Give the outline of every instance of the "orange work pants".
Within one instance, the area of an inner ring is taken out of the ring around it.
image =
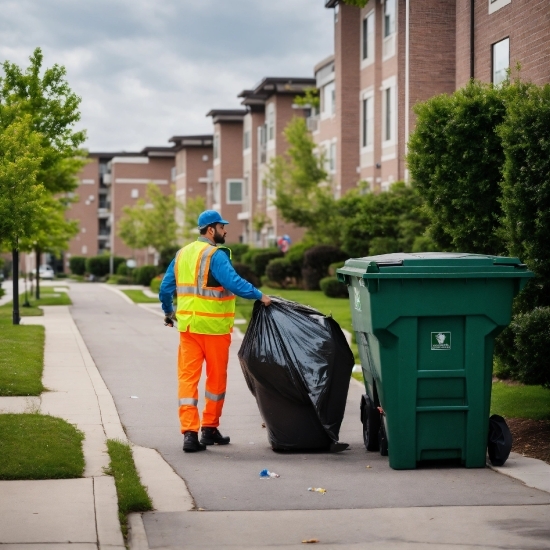
[[[198,432],[200,427],[198,408],[198,386],[202,370],[203,361],[206,361],[206,372],[205,405],[202,422],[203,427],[218,427],[225,397],[227,378],[227,371],[231,334],[216,335],[191,333],[188,329],[186,332],[180,332],[180,343],[178,357],[178,383],[179,415],[181,427],[181,432],[192,431]]]

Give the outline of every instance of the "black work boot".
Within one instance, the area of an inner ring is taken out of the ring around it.
[[[230,437],[225,437],[221,434],[217,428],[209,427],[202,427],[201,432],[202,436],[200,442],[204,445],[212,445],[216,444],[221,445],[225,445],[230,443]]]
[[[206,446],[198,441],[198,433],[193,431],[188,431],[184,433],[184,437],[183,452],[194,452],[206,450]]]

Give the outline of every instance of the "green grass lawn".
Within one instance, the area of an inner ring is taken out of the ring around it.
[[[143,291],[139,290],[122,290],[122,292],[126,294],[134,303],[158,303],[160,307],[160,302],[158,298],[153,298],[145,295]]]
[[[120,441],[114,440],[107,440],[107,446],[110,458],[110,466],[106,473],[114,477],[118,498],[119,518],[125,539],[128,531],[127,526],[127,514],[134,512],[139,512],[148,511],[153,509],[153,505],[145,487],[142,484],[136,469],[131,449],[129,445]]]
[[[492,386],[491,414],[497,414],[509,418],[526,418],[536,420],[550,420],[550,389],[546,389],[541,386],[533,386],[511,385],[501,381],[495,381]]]
[[[44,312],[40,309],[40,306],[60,305],[72,305],[72,302],[67,292],[54,292],[53,287],[40,287],[40,299],[36,299],[29,292],[27,296],[30,307],[25,307],[25,293],[20,294],[19,304],[21,317],[28,316],[42,316]],[[13,306],[12,302],[9,302],[0,307],[0,318],[7,318],[12,319],[12,314]]]
[[[7,480],[81,478],[84,471],[85,463],[82,447],[83,433],[67,422],[59,418],[34,413],[30,414],[0,414],[0,479]]]

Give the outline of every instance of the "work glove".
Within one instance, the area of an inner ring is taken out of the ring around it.
[[[166,314],[165,313],[164,321],[164,325],[167,326],[172,327],[174,326],[174,322],[176,319],[176,317],[175,312],[171,312]]]

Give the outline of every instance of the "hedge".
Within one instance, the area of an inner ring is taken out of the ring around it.
[[[348,289],[347,285],[343,283],[338,281],[335,277],[331,276],[321,279],[319,284],[322,291],[327,297],[336,298],[348,298],[349,296]]]
[[[86,259],[86,272],[87,272],[97,277],[103,277],[109,274],[110,270],[110,255],[101,255],[92,257]],[[125,258],[115,256],[113,259],[113,268],[115,273],[116,273],[118,266],[126,261]]]
[[[72,256],[69,260],[69,266],[72,274],[79,275],[84,275],[86,271],[86,257],[78,256]]]

